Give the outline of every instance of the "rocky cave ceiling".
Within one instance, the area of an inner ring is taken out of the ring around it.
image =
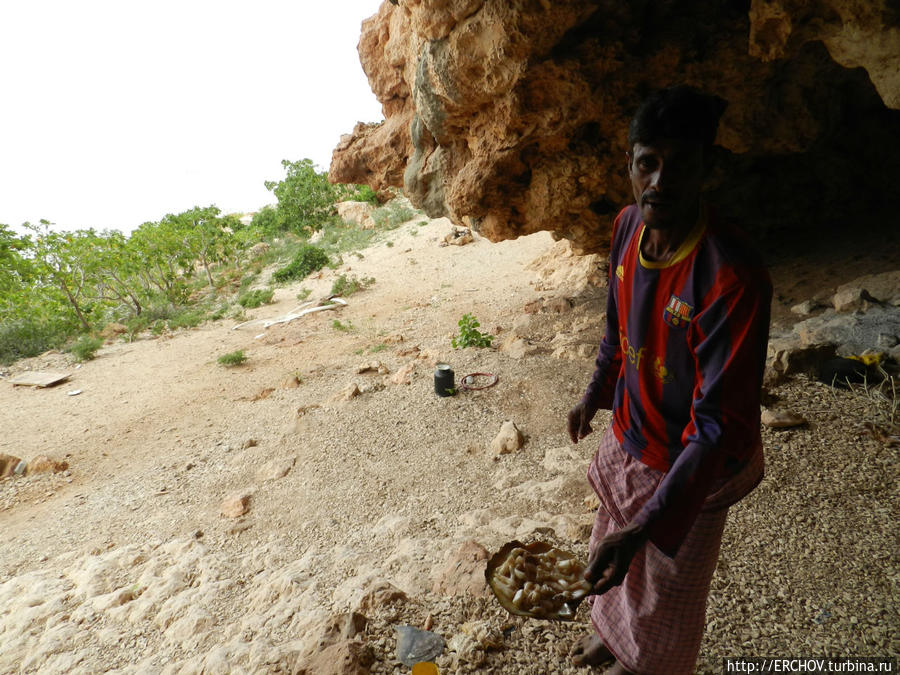
[[[900,0],[630,0],[401,0],[385,1],[376,15],[363,22],[359,50],[362,66],[383,109],[384,122],[358,125],[335,148],[329,174],[334,182],[365,183],[380,191],[395,186],[432,217],[446,216],[496,242],[545,229],[570,240],[577,252],[603,251],[607,246],[611,222],[618,210],[632,201],[624,157],[628,122],[644,94],[656,88],[684,82],[728,101],[717,137],[716,169],[707,187],[708,199],[724,214],[757,233],[798,226],[835,226],[863,212],[870,218],[896,213],[900,198]]]

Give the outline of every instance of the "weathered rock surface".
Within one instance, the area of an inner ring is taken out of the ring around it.
[[[789,410],[778,410],[764,409],[761,414],[761,422],[768,427],[775,429],[791,428],[804,425],[808,422],[801,416]]]
[[[4,478],[12,476],[16,473],[17,467],[18,469],[23,462],[21,458],[11,455],[3,453],[0,453],[0,478]]]
[[[416,365],[415,361],[411,361],[400,368],[390,378],[391,382],[395,384],[404,384],[408,385],[411,384],[413,374],[415,373]]]
[[[243,493],[231,495],[223,501],[220,507],[220,511],[222,515],[228,518],[238,518],[245,514],[249,511],[249,507],[251,495],[244,491]]]
[[[831,307],[795,324],[788,330],[774,329],[770,337],[767,362],[767,384],[773,384],[788,375],[801,372],[815,374],[824,362],[837,356],[856,356],[868,353],[880,353],[900,364],[900,270],[880,274],[863,276],[840,286],[831,298]],[[810,314],[817,305],[812,299],[801,303]]]
[[[349,640],[343,640],[316,653],[312,656],[296,671],[297,675],[366,675],[370,672],[369,667],[373,662],[375,657],[370,646],[360,642]]]
[[[487,586],[484,574],[489,556],[487,549],[477,542],[469,539],[456,551],[449,555],[444,566],[437,571],[435,581],[432,589],[435,594],[452,596],[470,594],[477,597],[486,597],[490,592]]]
[[[69,468],[68,462],[54,459],[45,455],[39,455],[31,460],[27,466],[27,474],[31,474],[52,472],[57,473],[65,471]]]
[[[698,0],[667,5],[589,0],[537,2],[486,0],[410,0],[396,4],[385,1],[376,15],[363,23],[359,49],[362,66],[384,110],[384,122],[358,125],[335,149],[329,174],[335,182],[367,183],[377,190],[400,185],[412,202],[433,217],[445,216],[496,241],[547,229],[571,241],[576,253],[605,250],[612,217],[632,199],[624,162],[627,123],[643,95],[650,89],[684,82],[728,101],[719,134],[720,169],[710,181],[710,197],[726,215],[759,227],[831,222],[897,198],[889,177],[898,175],[898,158],[880,159],[878,172],[863,171],[881,151],[883,139],[900,135],[900,17],[889,0],[861,3],[848,0],[753,0],[749,3],[709,3]],[[804,169],[815,165],[814,177]]]
[[[524,438],[521,432],[512,420],[508,420],[503,423],[499,432],[491,443],[491,450],[494,455],[500,455],[514,452],[522,447],[524,443]]]
[[[336,203],[336,207],[339,217],[347,222],[359,225],[364,229],[374,229],[375,223],[371,216],[374,206],[368,202],[350,201]]]

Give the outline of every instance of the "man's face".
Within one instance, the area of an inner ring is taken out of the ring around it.
[[[694,221],[704,176],[703,148],[700,143],[682,140],[662,139],[650,145],[635,143],[631,153],[627,153],[629,174],[631,179],[635,200],[641,211],[644,223],[648,228],[668,230]]]

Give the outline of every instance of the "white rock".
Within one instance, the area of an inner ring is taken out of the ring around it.
[[[270,461],[259,469],[256,474],[258,480],[263,481],[268,481],[281,479],[289,473],[296,463],[296,456],[290,458],[278,459]]]
[[[335,205],[339,216],[345,221],[350,223],[354,223],[360,226],[364,229],[375,229],[375,224],[371,216],[375,206],[368,202],[354,201],[339,202]]]
[[[517,359],[523,358],[538,351],[538,347],[529,343],[527,340],[514,334],[510,334],[499,344],[499,350],[505,353],[512,358]]]
[[[395,384],[405,384],[407,385],[411,384],[411,378],[415,371],[416,364],[415,361],[411,361],[400,368],[391,376],[390,381]]]
[[[832,302],[836,311],[843,312],[853,311],[861,308],[868,294],[864,289],[858,287],[848,286],[838,290],[833,297]]]
[[[503,423],[499,432],[492,442],[491,447],[492,452],[496,455],[508,454],[521,448],[524,443],[524,438],[521,432],[513,421],[508,420]]]
[[[597,347],[594,345],[584,343],[574,345],[570,344],[558,347],[552,352],[551,357],[566,360],[585,360],[590,359],[596,355]]]
[[[360,394],[360,389],[358,384],[354,383],[350,383],[334,396],[332,400],[336,402],[342,402],[349,401]]]
[[[761,415],[761,422],[768,427],[777,429],[794,427],[806,424],[807,420],[801,416],[790,411],[765,409]]]
[[[228,518],[238,518],[248,512],[251,494],[246,492],[235,494],[230,496],[223,501],[220,507],[220,511],[222,515]]]
[[[552,448],[547,450],[542,461],[542,466],[549,472],[554,473],[569,472],[579,467],[584,466],[586,472],[587,462],[581,456],[577,450],[566,446],[556,448]]]

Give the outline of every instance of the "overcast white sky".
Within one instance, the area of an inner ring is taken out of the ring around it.
[[[0,222],[14,226],[46,218],[62,229],[88,227],[130,230],[143,223],[196,206],[216,205],[224,212],[251,211],[275,200],[262,183],[285,176],[279,161],[309,158],[325,170],[341,134],[350,132],[356,121],[374,122],[382,119],[381,109],[369,88],[356,52],[361,21],[377,12],[381,0],[156,0],[149,2],[114,0],[19,0],[0,3]]]

